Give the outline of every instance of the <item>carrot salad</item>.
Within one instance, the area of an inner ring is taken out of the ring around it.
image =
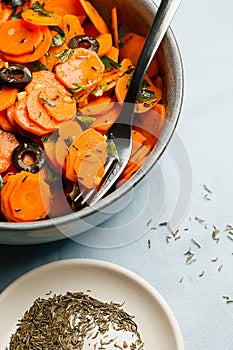
[[[105,166],[108,156],[114,153],[114,141],[110,144],[106,142],[105,134],[118,117],[121,106],[124,101],[136,63],[145,41],[143,36],[132,32],[122,35],[119,29],[118,9],[114,6],[109,14],[108,25],[98,10],[89,1],[83,0],[16,0],[1,0],[0,5],[0,177],[1,221],[22,222],[41,220],[66,214],[70,209],[76,211],[83,208],[77,200],[82,189],[97,189],[104,174]],[[157,57],[153,58],[137,98],[132,136],[133,142],[131,157],[119,181],[118,187],[132,177],[147,159],[157,142],[165,120],[166,112],[163,93],[163,82]],[[61,201],[64,197],[67,201],[65,206]]]

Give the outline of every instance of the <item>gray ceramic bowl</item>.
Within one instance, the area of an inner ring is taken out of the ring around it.
[[[64,238],[68,236],[73,236],[85,231],[92,227],[97,225],[105,220],[118,211],[130,190],[134,187],[138,186],[143,177],[147,174],[160,157],[165,149],[175,129],[178,120],[183,98],[183,72],[181,58],[177,44],[171,29],[169,29],[159,49],[158,55],[166,88],[166,95],[168,108],[167,121],[164,127],[162,134],[155,150],[148,161],[142,167],[133,178],[116,191],[109,195],[105,200],[101,201],[94,207],[88,208],[82,211],[66,215],[55,219],[28,223],[0,223],[0,244],[35,244],[56,241]],[[97,7],[104,18],[108,21],[110,10],[115,5],[119,11],[119,18],[124,25],[121,29],[125,32],[133,31],[146,36],[156,12],[156,6],[152,0],[113,0],[115,1],[92,0],[91,2]]]

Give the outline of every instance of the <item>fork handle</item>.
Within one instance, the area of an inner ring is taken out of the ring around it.
[[[143,81],[144,77],[149,66],[164,36],[170,24],[172,19],[176,12],[182,0],[162,0],[157,12],[154,20],[148,35],[142,51],[137,63],[130,85],[125,98],[124,102],[129,103],[135,104],[137,99],[137,95],[139,91]]]

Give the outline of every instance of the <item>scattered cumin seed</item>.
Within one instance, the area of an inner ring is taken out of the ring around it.
[[[205,220],[199,217],[195,216],[195,220],[200,223],[204,223],[205,221]]]
[[[218,259],[218,257],[215,257],[211,259],[211,262],[216,262]]]
[[[148,247],[150,250],[151,246],[151,241],[152,240],[148,239]]]
[[[159,226],[167,226],[168,224],[168,222],[164,221],[165,222],[161,222],[160,221]]]
[[[191,238],[191,240],[200,250],[201,246],[194,238]]]
[[[199,274],[199,277],[203,277],[205,273],[204,270]]]
[[[152,221],[152,219],[150,219],[147,223],[146,225],[149,226]]]
[[[212,193],[213,192],[207,185],[203,184],[203,186],[204,190],[208,192],[208,193]]]
[[[218,272],[222,272],[221,271],[223,267],[223,264],[221,264],[218,268]]]
[[[184,279],[184,277],[182,276],[179,281],[179,283],[182,283]]]

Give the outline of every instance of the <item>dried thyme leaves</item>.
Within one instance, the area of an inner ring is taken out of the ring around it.
[[[72,293],[68,292],[64,295],[55,295],[47,299],[41,298],[36,299],[30,308],[19,322],[16,332],[11,336],[9,350],[56,350],[77,350],[81,349],[106,350],[111,346],[111,349],[116,349],[143,350],[144,345],[142,341],[136,324],[132,317],[123,310],[121,305],[114,303],[105,303],[91,297],[81,292]]]

